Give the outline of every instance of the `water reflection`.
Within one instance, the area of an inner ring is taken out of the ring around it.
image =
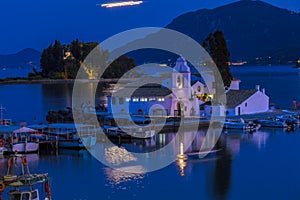
[[[144,178],[146,173],[145,169],[141,166],[130,166],[128,167],[123,167],[114,169],[110,168],[105,168],[105,172],[107,176],[107,179],[110,185],[113,186],[117,186],[123,183],[129,182],[132,181],[138,181]]]
[[[214,199],[227,199],[228,192],[230,188],[231,184],[232,162],[232,155],[229,150],[228,152],[227,149],[226,144],[226,140],[221,139],[219,142],[222,147],[223,145],[223,153],[221,157],[215,161],[215,168],[214,172],[213,177],[209,177],[213,182],[212,186],[213,188],[213,195]]]
[[[180,146],[180,152],[177,156],[177,165],[179,166],[180,170],[180,175],[182,176],[186,175],[185,174],[184,170],[187,165],[186,159],[187,161],[187,155],[184,154],[184,145],[181,141]]]
[[[124,163],[127,163],[132,161],[136,161],[137,159],[129,152],[124,148],[120,148],[115,146],[108,148],[105,149],[105,158],[108,163],[115,165],[120,165]]]
[[[38,154],[27,154],[26,157],[28,161],[28,165],[31,170],[35,171],[38,169],[39,163],[39,158]],[[10,168],[10,174],[20,174],[21,172],[21,167],[22,163],[21,161],[21,157],[15,157],[13,160],[12,166]],[[0,160],[0,174],[2,175],[7,174],[8,168],[8,157],[1,155]]]
[[[255,149],[266,149],[270,133],[266,131],[260,131],[250,134],[242,132],[232,132],[223,133],[214,147],[216,149],[223,149],[214,156],[207,158],[207,157],[195,159],[191,159],[186,155],[190,152],[200,151],[200,150],[210,146],[218,137],[212,133],[208,134],[206,130],[200,130],[197,132],[185,132],[174,144],[174,152],[178,152],[175,164],[177,168],[177,176],[182,177],[196,177],[202,179],[198,181],[204,181],[207,194],[210,194],[210,199],[227,199],[232,188],[233,160],[235,155],[240,154],[242,144],[249,144]],[[144,171],[142,166],[129,166],[133,173],[123,172],[122,170],[106,168],[105,172],[110,183],[113,187],[121,185],[126,182],[131,182],[137,180],[142,181],[146,172]],[[138,146],[139,152],[147,152],[151,149],[156,148],[162,148],[172,140],[175,139],[175,133],[171,133],[167,134],[159,134],[153,139],[143,143],[143,145]],[[125,144],[127,150],[137,148],[134,144]],[[189,140],[193,139],[195,138],[189,147],[186,146]],[[198,176],[199,173],[203,174],[205,176]]]

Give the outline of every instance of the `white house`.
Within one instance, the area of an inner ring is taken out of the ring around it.
[[[231,116],[235,116],[249,114],[260,113],[265,112],[269,110],[269,97],[265,93],[265,89],[260,90],[260,86],[257,84],[256,89],[252,90],[240,90],[239,85],[241,81],[237,79],[233,79],[229,88],[226,93],[227,104],[223,106],[206,106],[204,111],[205,115],[209,116],[213,113],[216,117],[217,115],[224,116],[224,115]]]
[[[259,89],[254,89],[256,90],[229,90],[226,94],[227,97],[226,114],[230,116],[238,115],[251,114],[265,112],[269,110],[269,97],[265,94],[264,90],[260,91]]]

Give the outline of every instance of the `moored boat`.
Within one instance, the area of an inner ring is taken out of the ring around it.
[[[0,182],[0,199],[2,199],[1,195],[6,189],[10,190],[7,193],[9,200],[38,200],[43,199],[40,195],[39,190],[34,188],[36,184],[45,183],[45,189],[46,195],[45,200],[51,200],[51,195],[49,178],[47,173],[43,174],[31,174],[28,167],[28,162],[27,157],[22,155],[16,154],[8,159],[8,166],[7,175],[3,176]],[[17,158],[21,159],[22,171],[21,175],[11,174],[12,170],[11,169],[16,166],[13,162],[17,162]]]
[[[130,137],[138,139],[148,139],[152,138],[155,134],[155,130],[154,125],[150,125],[151,121],[152,120],[148,117],[131,117],[131,119],[130,119],[126,116],[106,116],[105,119],[103,129],[105,134],[109,137],[117,137],[126,138]],[[118,123],[115,122],[118,121]]]
[[[212,157],[216,156],[218,153],[219,151],[220,153],[221,149],[216,149],[214,150],[201,151],[195,152],[187,153],[188,158],[196,159],[200,159]]]
[[[256,124],[252,121],[246,122],[242,119],[239,120],[241,121],[228,121],[224,122],[224,129],[235,129],[239,130],[254,131],[258,130],[260,127],[260,125],[258,124]]]
[[[58,123],[56,124],[51,124],[44,130],[44,134],[47,135],[50,140],[57,140],[59,149],[60,148],[77,149],[84,149],[89,148],[95,145],[97,140],[96,135],[96,130],[94,126],[93,125],[83,124],[70,124]]]
[[[15,130],[12,132],[13,133],[7,134],[3,137],[7,139],[3,140],[8,142],[6,143],[5,147],[8,149],[3,153],[17,153],[15,152],[22,153],[33,153],[38,151],[39,149],[39,142],[32,138],[30,133],[36,132],[36,130],[25,127],[21,127],[21,128]]]
[[[288,126],[292,126],[297,124],[299,123],[299,119],[298,119],[291,115],[284,115],[276,117],[276,120],[278,120],[282,122],[285,122]]]
[[[286,128],[287,126],[287,124],[283,121],[278,120],[274,120],[270,119],[271,120],[265,119],[267,120],[258,120],[258,123],[263,127],[279,128]]]

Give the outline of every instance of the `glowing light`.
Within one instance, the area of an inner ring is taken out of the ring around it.
[[[101,4],[101,7],[109,8],[118,7],[130,6],[139,5],[143,3],[143,1],[125,1],[121,2],[116,2]]]

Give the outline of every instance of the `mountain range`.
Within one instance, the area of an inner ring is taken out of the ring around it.
[[[252,64],[285,64],[294,62],[300,58],[300,14],[289,10],[276,7],[262,1],[243,0],[212,9],[202,9],[184,14],[174,19],[166,28],[172,29],[188,35],[201,44],[209,34],[221,29],[225,36],[226,41],[231,54],[231,61],[247,61]],[[160,53],[152,54],[150,62],[158,62],[161,58]],[[135,56],[138,61],[146,61],[145,57],[135,54]],[[141,55],[145,55],[144,51]]]
[[[230,51],[232,60],[246,60],[251,61],[265,59],[269,59],[273,62],[287,62],[290,60],[297,60],[300,56],[300,14],[286,9],[282,9],[261,1],[243,0],[213,9],[203,9],[182,15],[173,20],[167,27],[179,31],[188,35],[201,43],[212,32],[218,30],[222,30],[225,36]]]
[[[221,29],[225,36],[226,41],[231,54],[231,61],[246,61],[250,64],[284,64],[293,63],[300,59],[300,13],[276,7],[262,1],[246,0],[243,0],[212,9],[202,9],[184,14],[175,18],[166,28],[175,30],[185,34],[191,37],[201,44],[209,34]],[[15,54],[7,55],[0,55],[0,69],[8,67],[23,68],[31,68],[34,66],[39,66],[39,62],[41,53],[32,49],[25,49]],[[163,62],[167,60],[173,62],[178,55],[174,55],[151,50],[146,53],[147,49],[142,51],[134,52],[127,55],[134,58],[137,64],[153,62]]]
[[[0,55],[0,69],[9,68],[21,68],[26,69],[35,67],[39,67],[39,63],[41,54],[40,52],[30,48],[26,48],[28,49],[24,49],[14,54]]]

